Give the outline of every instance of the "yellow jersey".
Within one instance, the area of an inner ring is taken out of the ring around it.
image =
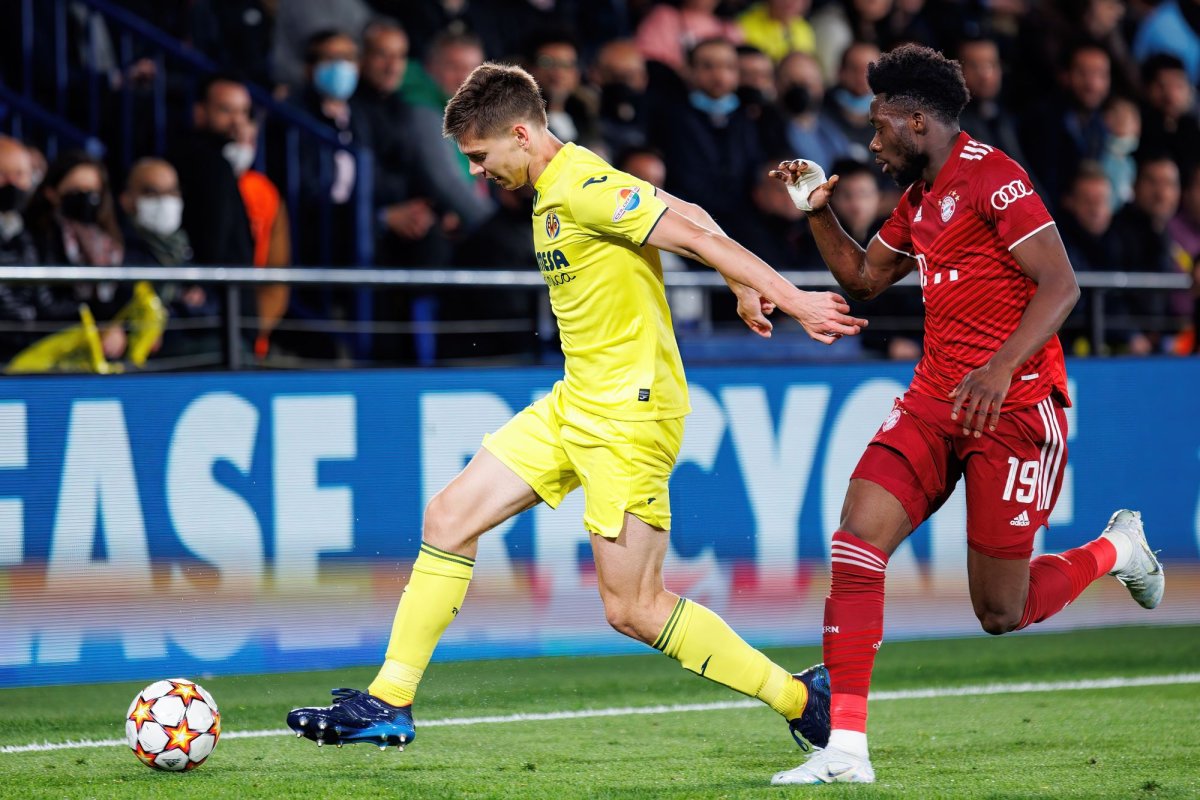
[[[537,262],[549,291],[565,358],[564,392],[573,405],[602,417],[621,420],[649,420],[679,418],[690,412],[685,378],[665,293],[659,252],[644,243],[668,208],[651,184],[617,170],[587,149],[568,142],[552,159],[534,186],[533,231]]]

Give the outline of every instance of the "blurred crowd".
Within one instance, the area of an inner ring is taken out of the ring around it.
[[[619,167],[706,208],[727,232],[779,269],[822,268],[803,216],[766,171],[783,159],[808,157],[842,178],[833,204],[846,230],[865,245],[899,196],[873,164],[866,67],[885,50],[910,40],[933,46],[960,60],[972,98],[961,124],[974,138],[1001,148],[1025,167],[1055,217],[1076,270],[1191,274],[1200,253],[1200,131],[1196,100],[1200,71],[1200,0],[742,0],[126,0],[118,4],[220,63],[222,70],[197,90],[189,129],[174,132],[164,157],[146,156],[110,180],[109,163],[71,151],[46,164],[35,141],[0,140],[0,264],[354,265],[356,162],[348,153],[300,148],[300,205],[288,209],[277,155],[287,151],[287,127],[255,107],[247,85],[257,85],[324,125],[344,143],[373,153],[374,262],[381,267],[521,268],[531,264],[530,189],[504,193],[469,175],[467,162],[441,134],[442,108],[463,79],[485,59],[520,63],[540,82],[554,134],[592,149]],[[87,345],[110,361],[129,360],[128,321],[157,301],[170,321],[136,349],[181,358],[220,350],[217,329],[224,298],[211,287],[155,284],[153,302],[127,285],[0,286],[0,357],[7,361],[59,324],[79,325],[81,302],[97,320]],[[466,290],[449,295],[409,291],[384,293],[372,312],[377,323],[493,319],[508,333],[438,338],[376,337],[376,357],[389,362],[500,355],[532,347],[537,327],[504,323],[535,319],[537,299],[533,293]],[[1105,353],[1193,353],[1195,291],[1107,293]],[[272,286],[256,291],[256,325],[247,344],[260,359],[277,353],[337,358],[338,340],[288,323],[347,308],[327,292]],[[920,297],[898,290],[858,310],[896,324],[873,327],[863,346],[870,356],[910,359],[920,355]],[[80,58],[112,73],[111,86],[130,92],[159,66],[152,60],[97,64],[104,23],[84,10],[76,23]],[[733,306],[680,291],[672,302],[679,327],[686,331],[709,317],[733,322]],[[1063,333],[1070,351],[1090,353],[1087,293]],[[333,214],[333,236],[317,241],[317,214]],[[671,258],[671,270],[697,267]]]

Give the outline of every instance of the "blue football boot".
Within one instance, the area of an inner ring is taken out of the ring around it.
[[[287,725],[300,737],[312,738],[320,747],[324,744],[366,743],[378,745],[382,751],[391,744],[401,750],[416,738],[411,706],[396,707],[365,692],[353,689],[341,688],[332,690],[335,701],[328,707],[305,707],[292,710],[287,716]]]
[[[831,694],[829,673],[823,664],[818,664],[792,676],[802,682],[808,690],[808,699],[804,710],[800,716],[789,721],[789,727],[793,737],[802,750],[807,751],[812,748],[823,749],[828,743],[831,730]]]

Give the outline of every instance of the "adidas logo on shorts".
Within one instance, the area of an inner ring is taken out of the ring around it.
[[[1019,527],[1028,527],[1031,523],[1027,511],[1023,511],[1011,520],[1009,525]]]

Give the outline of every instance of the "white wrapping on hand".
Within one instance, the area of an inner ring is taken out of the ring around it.
[[[799,159],[808,165],[805,172],[801,173],[796,183],[787,182],[787,189],[795,206],[802,211],[812,211],[812,207],[809,201],[809,197],[814,190],[826,181],[826,177],[822,168],[814,162],[806,159]]]

